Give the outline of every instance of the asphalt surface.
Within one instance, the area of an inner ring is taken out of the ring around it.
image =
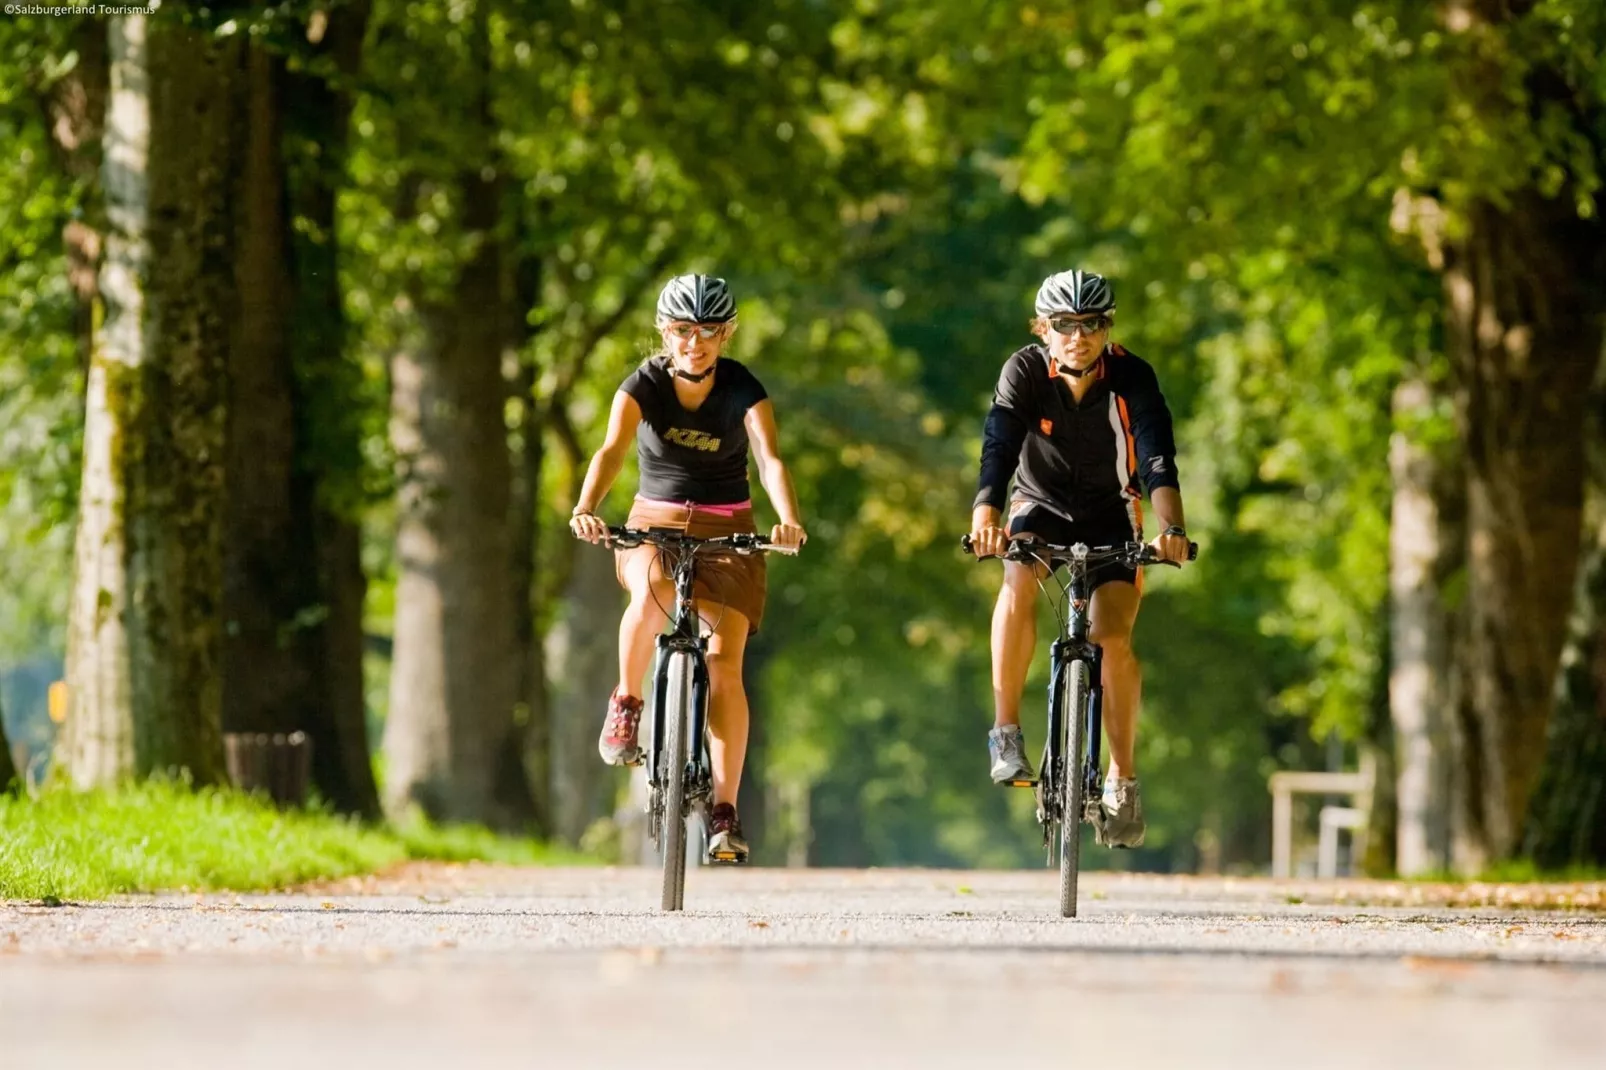
[[[549,1066],[968,1066],[1022,1062],[1101,1067],[1606,1067],[1606,911],[1444,906],[1451,900],[1398,884],[1330,885],[1084,874],[1079,919],[1058,919],[1053,874],[931,871],[694,870],[683,915],[659,914],[654,871],[436,866],[294,894],[136,897],[97,904],[0,904],[0,1067],[231,1068]]]

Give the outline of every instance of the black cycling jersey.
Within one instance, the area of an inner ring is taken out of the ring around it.
[[[644,417],[636,435],[640,473],[639,494],[648,499],[713,505],[736,504],[750,499],[748,475],[748,437],[744,421],[749,408],[768,397],[758,379],[741,362],[722,357],[717,360],[713,385],[705,401],[694,411],[685,410],[677,398],[668,357],[660,355],[647,359],[619,388],[637,401]]]
[[[1139,481],[1151,493],[1158,487],[1178,488],[1172,420],[1151,365],[1116,345],[1107,346],[1094,373],[1098,378],[1079,404],[1055,369],[1045,345],[1033,344],[1016,351],[1004,366],[985,427],[976,505],[988,504],[1002,511],[1012,476],[1011,500],[1043,506],[1075,522],[1125,513],[1136,531],[1142,531]]]

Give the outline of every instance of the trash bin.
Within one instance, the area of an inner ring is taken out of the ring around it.
[[[307,802],[310,776],[311,741],[303,731],[288,733],[226,733],[224,737],[227,772],[233,784],[242,791],[265,794],[275,805],[283,808],[304,806]]]

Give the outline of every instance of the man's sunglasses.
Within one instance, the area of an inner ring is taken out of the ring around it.
[[[663,325],[663,329],[681,339],[689,339],[695,336],[702,339],[710,339],[718,336],[728,324],[722,322],[708,324],[686,323],[675,323]]]
[[[1073,338],[1079,334],[1092,335],[1108,329],[1113,325],[1113,318],[1107,315],[1101,314],[1086,318],[1078,318],[1070,316],[1057,316],[1049,318],[1049,326],[1057,333]]]

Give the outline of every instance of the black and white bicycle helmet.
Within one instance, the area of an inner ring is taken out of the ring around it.
[[[1051,275],[1042,284],[1035,299],[1035,309],[1039,316],[1050,316],[1066,314],[1089,314],[1113,312],[1117,306],[1109,282],[1100,274],[1078,270],[1070,270]]]
[[[683,321],[695,323],[724,323],[736,317],[736,304],[724,279],[712,276],[696,274],[687,274],[674,277],[667,282],[659,295],[657,303],[657,317],[659,321]]]

